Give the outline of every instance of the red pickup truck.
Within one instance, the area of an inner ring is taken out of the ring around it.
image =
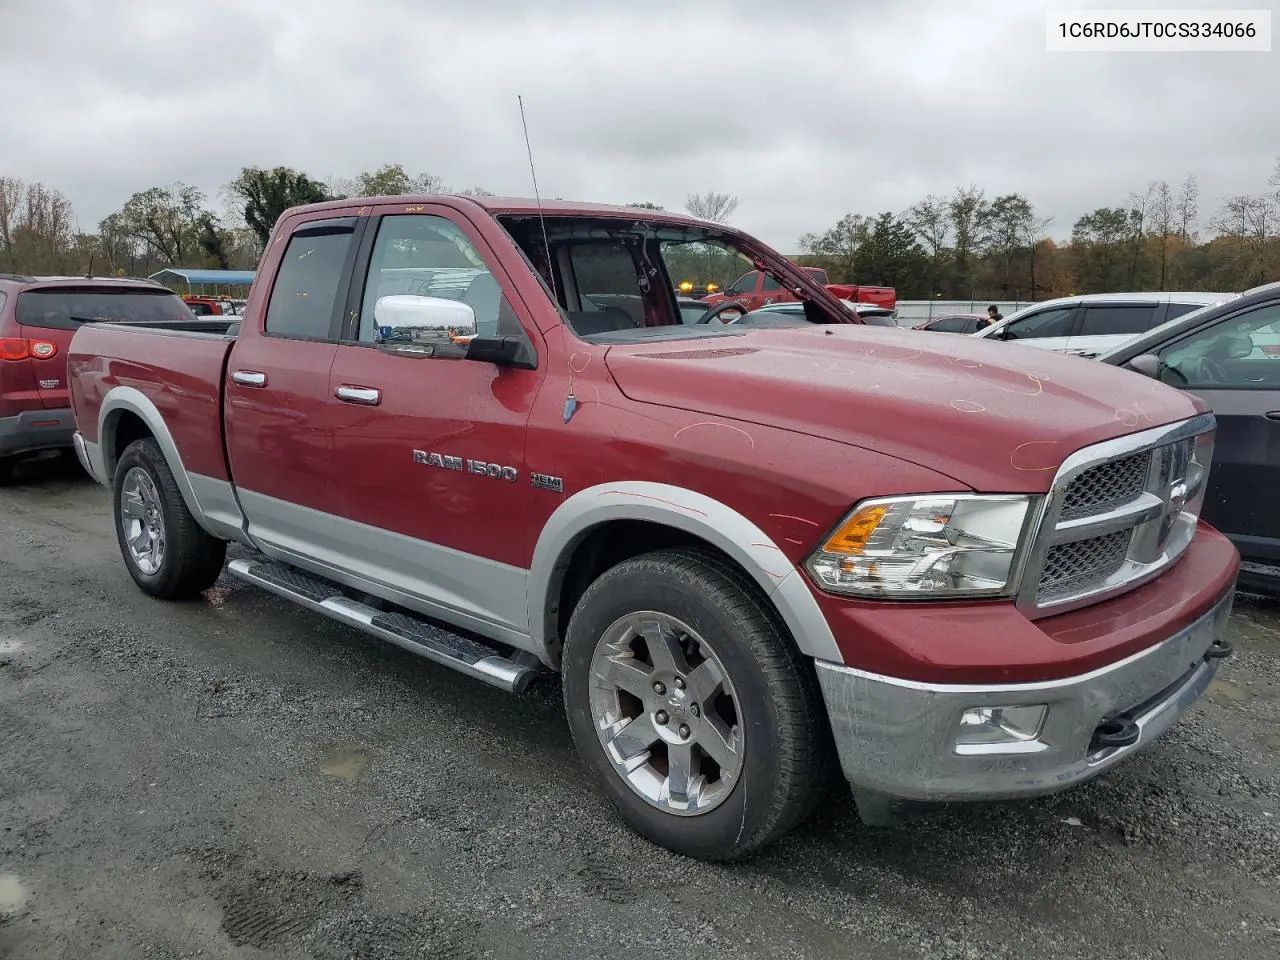
[[[735,301],[748,311],[758,309],[771,304],[797,301],[800,297],[766,270],[756,269],[742,275],[724,291],[704,297],[702,301],[712,305],[726,301]],[[799,268],[828,290],[834,296],[842,300],[873,304],[891,310],[896,309],[896,290],[891,287],[885,287],[839,284],[828,284],[826,271],[821,268],[808,266]]]
[[[77,331],[69,355],[77,449],[85,468],[110,489],[122,559],[139,588],[160,598],[188,598],[216,582],[230,541],[249,549],[227,572],[311,610],[512,692],[544,671],[560,674],[569,726],[584,762],[628,824],[651,840],[693,857],[729,860],[758,849],[790,829],[831,790],[838,765],[868,823],[893,822],[901,803],[1018,797],[1057,791],[1103,772],[1157,738],[1200,696],[1230,648],[1222,639],[1240,560],[1230,541],[1197,520],[1214,441],[1214,418],[1195,397],[1102,364],[947,335],[867,326],[806,272],[740,231],[658,211],[489,197],[398,197],[335,201],[288,210],[275,225],[242,319],[207,318],[205,331],[100,323]],[[803,299],[811,327],[755,328],[680,315],[664,260],[673,245],[719,243],[750,259]]]

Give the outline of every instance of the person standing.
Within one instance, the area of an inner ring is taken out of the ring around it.
[[[988,307],[987,314],[987,318],[979,323],[978,329],[984,329],[1002,320],[1003,316],[1000,312],[997,305],[992,304]]]

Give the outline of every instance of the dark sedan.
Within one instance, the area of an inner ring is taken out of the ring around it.
[[[1202,518],[1232,539],[1244,558],[1240,583],[1280,595],[1280,312],[1280,283],[1272,283],[1171,320],[1098,357],[1099,361],[1125,367],[1199,396],[1213,411],[1219,424]]]
[[[977,331],[987,318],[986,314],[962,314],[939,315],[914,326],[913,329],[952,333],[971,334]]]

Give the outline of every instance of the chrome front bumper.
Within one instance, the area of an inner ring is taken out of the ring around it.
[[[1220,640],[1233,604],[1234,588],[1200,618],[1161,643],[1091,673],[1053,681],[1005,685],[937,685],[890,678],[819,660],[818,675],[844,774],[854,788],[880,796],[920,801],[990,800],[1048,794],[1090,779],[1164,734],[1205,690],[1231,648]],[[1021,742],[957,749],[963,712],[974,707],[1044,705],[1048,708],[1037,736]]]

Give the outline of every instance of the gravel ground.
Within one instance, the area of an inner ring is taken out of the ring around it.
[[[505,695],[249,588],[223,581],[201,602],[169,606],[146,598],[131,583],[117,554],[105,493],[66,462],[41,465],[17,486],[0,492],[0,958],[468,958],[671,956],[754,958],[1276,958],[1280,944],[1280,608],[1241,597],[1230,630],[1238,650],[1201,706],[1145,754],[1083,788],[1042,801],[944,810],[894,830],[865,830],[843,793],[796,833],[749,864],[725,867],[684,860],[646,843],[622,827],[586,780],[563,721],[556,681],[541,681],[524,697]]]

